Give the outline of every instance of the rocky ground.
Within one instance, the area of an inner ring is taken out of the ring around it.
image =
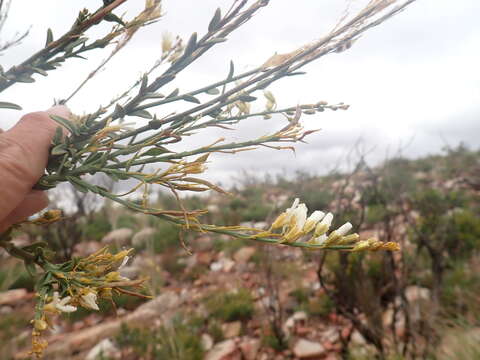
[[[50,345],[45,354],[47,359],[81,359],[94,360],[101,354],[113,359],[136,359],[128,356],[128,349],[119,349],[114,338],[123,322],[132,327],[148,328],[166,324],[179,312],[208,319],[210,315],[203,302],[207,294],[236,292],[240,289],[247,289],[252,295],[254,303],[254,316],[249,319],[226,321],[221,324],[222,337],[217,343],[207,329],[200,336],[206,360],[301,359],[338,359],[342,340],[351,336],[351,343],[365,351],[365,341],[359,333],[353,332],[348,322],[333,311],[316,314],[302,310],[298,300],[291,294],[300,288],[310,291],[309,300],[325,296],[317,280],[315,255],[307,259],[301,250],[293,248],[279,248],[269,255],[272,262],[286,269],[287,273],[280,273],[273,279],[269,279],[261,261],[265,260],[261,255],[272,248],[244,242],[239,248],[217,251],[213,238],[204,235],[192,242],[195,251],[189,257],[182,248],[170,253],[151,255],[145,250],[138,253],[128,266],[122,269],[122,275],[132,278],[145,275],[161,281],[161,285],[153,291],[159,295],[130,311],[119,307],[116,315],[104,316],[100,313],[92,313],[77,321],[59,318],[48,340]],[[15,289],[0,293],[0,313],[32,313],[34,294],[24,289]],[[286,349],[275,349],[265,343],[265,335],[272,333],[268,325],[272,315],[266,308],[273,308],[279,304],[283,307],[279,316],[282,330],[288,340]],[[116,229],[103,239],[103,243],[134,244],[138,247],[148,240],[151,229],[145,229],[135,235],[130,229]],[[25,329],[9,343],[10,350],[17,354],[15,358],[25,358],[25,353],[21,351],[29,335],[29,330]],[[77,245],[76,254],[83,257],[99,248],[104,244],[97,242],[87,242]],[[428,289],[411,287],[410,296],[413,301],[428,297]],[[274,297],[268,281],[275,280],[278,291]],[[171,265],[172,260],[181,265],[180,270]],[[224,238],[216,240],[225,243],[233,240]],[[385,314],[385,322],[390,321],[391,315]]]

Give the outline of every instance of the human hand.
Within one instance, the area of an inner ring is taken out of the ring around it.
[[[70,117],[70,112],[66,106],[55,106],[46,111],[30,113],[23,116],[17,124],[9,130],[0,134],[0,234],[6,230],[12,225],[21,221],[45,208],[48,203],[48,198],[45,192],[31,189],[44,173],[47,164],[50,144],[58,124],[50,119],[49,115],[56,115],[66,118]]]

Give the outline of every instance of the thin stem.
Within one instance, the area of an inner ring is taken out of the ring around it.
[[[102,7],[93,14],[90,18],[79,24],[65,34],[57,40],[51,42],[44,48],[31,56],[19,65],[11,67],[5,74],[5,77],[11,76],[15,77],[26,72],[31,72],[27,67],[40,59],[49,59],[59,52],[60,52],[63,47],[74,39],[78,38],[79,36],[91,27],[99,23],[106,15],[110,13],[116,8],[128,0],[115,0],[106,7]],[[15,79],[0,84],[0,92],[6,89],[15,83]]]

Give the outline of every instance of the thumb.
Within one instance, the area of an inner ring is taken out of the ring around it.
[[[57,115],[67,118],[70,116],[70,112],[66,106],[55,106],[46,111],[30,113],[23,116],[17,124],[10,130],[0,134],[0,220],[16,208],[30,191],[34,185],[43,174],[47,163],[50,145],[58,124],[49,118],[50,115]]]

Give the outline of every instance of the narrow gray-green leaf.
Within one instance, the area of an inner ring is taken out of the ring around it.
[[[233,61],[230,61],[230,65],[229,72],[227,78],[227,80],[231,80],[233,78],[234,72],[234,65]]]
[[[16,104],[8,102],[0,102],[0,108],[11,109],[18,110],[22,110],[22,107]]]
[[[67,153],[67,148],[65,144],[60,144],[52,148],[51,153],[51,155],[63,155]]]
[[[207,94],[212,95],[216,95],[220,93],[220,91],[216,88],[212,88],[204,92]]]
[[[47,36],[45,46],[48,46],[53,40],[53,33],[51,29],[49,28],[47,31]]]
[[[148,119],[152,119],[153,117],[148,111],[144,110],[137,110],[127,114],[130,116],[136,116]]]
[[[221,20],[221,9],[219,8],[217,8],[208,26],[208,28],[209,32],[213,31],[217,29],[219,24]]]
[[[75,124],[69,120],[59,116],[55,115],[50,115],[50,118],[56,122],[60,125],[64,127],[68,130],[74,135],[78,135],[78,130]]]
[[[187,57],[188,56],[194,52],[197,45],[197,34],[195,31],[191,36],[188,42],[184,51],[183,57]]]
[[[141,154],[140,156],[157,156],[166,153],[167,153],[171,152],[167,149],[163,147],[154,147]]]
[[[115,112],[118,117],[121,118],[125,117],[125,111],[123,107],[121,105],[117,104],[115,106]]]
[[[125,26],[125,24],[121,18],[120,18],[116,15],[112,13],[108,13],[103,19],[106,21],[113,22],[123,25],[121,26]]]
[[[147,93],[142,96],[145,98],[151,98],[155,99],[156,98],[163,98],[166,96],[160,93]]]
[[[175,90],[171,92],[168,96],[165,97],[167,98],[175,97],[179,94],[179,90],[177,87]]]
[[[147,74],[144,74],[141,81],[141,84],[139,92],[141,95],[144,92],[148,84],[148,78]]]
[[[238,100],[245,102],[251,102],[257,100],[257,98],[253,96],[247,95],[240,95],[238,98]]]
[[[61,127],[57,127],[55,133],[55,134],[52,140],[52,143],[54,146],[60,144],[60,143],[62,140],[63,136],[63,132]]]
[[[28,83],[32,83],[35,82],[35,79],[27,75],[22,75],[14,79],[18,82]]]
[[[36,67],[30,66],[29,69],[31,69],[33,72],[38,73],[44,76],[48,76],[48,73],[44,70]]]
[[[67,45],[64,49],[65,53],[69,53],[72,52],[73,49],[79,45],[82,44],[88,40],[88,38],[84,37],[82,37]]]
[[[182,99],[186,101],[198,104],[202,103],[198,99],[191,95],[186,94],[182,96]]]
[[[219,43],[225,42],[229,39],[225,38],[218,37],[216,38],[211,39],[206,42],[205,41],[205,45],[213,45]]]
[[[296,72],[288,73],[287,76],[293,76],[302,75],[306,74],[306,72],[300,71]]]
[[[81,192],[83,193],[87,193],[88,191],[88,189],[81,183],[79,183],[77,178],[70,176],[66,176],[66,179],[73,185],[76,190]]]

